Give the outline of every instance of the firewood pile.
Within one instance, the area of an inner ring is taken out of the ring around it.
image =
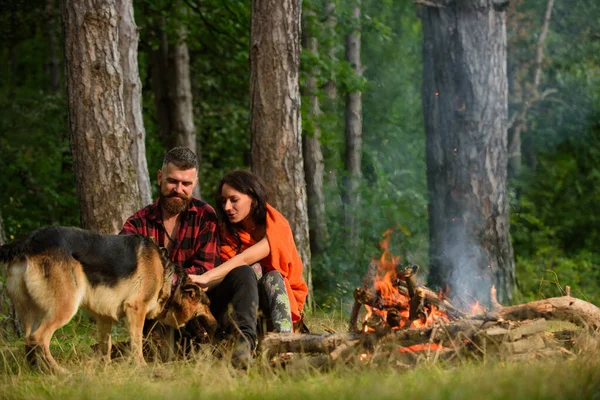
[[[383,271],[381,262],[375,261],[370,264],[361,287],[356,289],[347,333],[294,335],[271,334],[261,339],[260,348],[264,362],[288,368],[326,368],[336,364],[396,365],[407,369],[423,361],[476,359],[481,360],[492,358],[509,361],[556,357],[574,357],[573,346],[577,334],[586,331],[596,334],[600,333],[600,309],[591,303],[572,297],[568,286],[564,296],[507,307],[500,306],[493,286],[490,292],[491,307],[487,309],[476,303],[471,311],[457,307],[441,294],[417,283],[418,266],[397,267],[394,261],[392,269],[388,264]],[[568,321],[571,328],[560,331],[549,332],[549,320]]]

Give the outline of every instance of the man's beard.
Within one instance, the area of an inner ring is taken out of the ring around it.
[[[176,194],[173,194],[166,196],[162,193],[160,193],[159,199],[161,207],[170,214],[173,215],[179,214],[187,209],[191,201],[191,198],[185,198],[181,197]]]

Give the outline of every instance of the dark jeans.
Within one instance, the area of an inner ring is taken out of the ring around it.
[[[241,266],[232,270],[217,287],[214,288],[207,293],[211,301],[210,308],[212,313],[219,323],[220,329],[230,335],[242,334],[250,343],[253,349],[256,345],[257,333],[257,310],[259,301],[258,288],[255,274],[251,267],[247,266]]]

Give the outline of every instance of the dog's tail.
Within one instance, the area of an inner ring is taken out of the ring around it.
[[[30,241],[28,237],[15,241],[5,245],[0,246],[0,263],[9,263],[18,260],[23,260],[28,252],[30,247]]]

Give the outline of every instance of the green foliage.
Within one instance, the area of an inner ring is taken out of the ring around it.
[[[66,101],[63,93],[52,94],[48,92],[49,79],[43,68],[47,55],[47,41],[41,25],[35,23],[42,17],[43,3],[13,1],[8,8],[2,10],[0,17],[4,27],[13,26],[14,30],[2,32],[2,45],[0,49],[0,56],[4,62],[0,63],[0,169],[0,186],[4,189],[0,199],[0,205],[8,240],[19,237],[40,226],[54,224],[78,225],[78,210],[68,132]],[[25,24],[18,29],[15,24]]]
[[[310,93],[303,91],[302,124],[304,134],[312,135],[319,127],[325,163],[326,210],[330,239],[326,253],[313,256],[313,273],[318,305],[324,309],[345,310],[371,259],[381,256],[382,232],[393,228],[391,250],[405,261],[427,267],[428,240],[425,142],[420,94],[421,70],[421,25],[412,2],[362,0],[361,21],[363,77],[356,77],[344,57],[344,36],[357,27],[351,16],[353,1],[336,0],[333,15],[324,15],[324,0],[304,0],[304,30],[318,40],[318,52],[301,51],[301,87],[309,76],[315,76],[322,114],[309,116],[306,98]],[[555,92],[529,110],[522,153],[533,155],[520,179],[511,182],[511,230],[517,262],[517,274],[521,299],[530,299],[560,294],[566,284],[596,303],[600,301],[598,244],[600,240],[600,79],[599,2],[584,0],[576,7],[567,2],[556,2],[546,46],[540,93],[552,88]],[[9,239],[46,224],[78,225],[79,219],[68,133],[67,108],[64,91],[52,95],[46,68],[49,52],[44,1],[7,0],[0,10],[0,179],[0,207]],[[203,197],[212,203],[218,178],[232,169],[250,166],[249,64],[250,1],[190,0],[175,2],[164,0],[137,0],[135,19],[140,29],[139,65],[143,88],[143,107],[149,175],[154,183],[165,150],[160,142],[149,71],[152,50],[159,46],[158,27],[167,33],[170,45],[176,43],[179,29],[185,26],[190,58],[195,120],[201,160],[200,180]],[[349,249],[340,191],[344,170],[344,99],[349,90],[362,92],[364,135],[359,207],[356,216],[361,226],[358,246]],[[509,76],[525,82],[510,96],[512,112],[533,78],[535,44],[547,2],[543,0],[515,0],[515,13],[509,15]],[[335,99],[327,98],[326,85],[333,80],[338,93]],[[328,26],[329,17],[336,19],[335,27]]]
[[[313,256],[314,287],[318,305],[325,309],[335,309],[339,303],[350,305],[353,290],[362,278],[371,259],[380,257],[382,251],[379,244],[385,231],[392,228],[391,252],[409,262],[427,266],[428,234],[426,211],[427,200],[426,193],[423,123],[421,114],[420,89],[421,60],[420,56],[421,26],[411,3],[367,1],[362,3],[362,63],[365,68],[364,77],[357,79],[346,61],[330,60],[328,47],[332,36],[322,24],[320,29],[312,29],[320,43],[319,54],[308,54],[303,57],[303,74],[316,74],[321,90],[317,92],[325,114],[311,120],[303,113],[303,125],[306,134],[310,134],[315,124],[321,128],[326,174],[325,180],[326,206],[330,243],[325,254]],[[360,227],[360,238],[357,247],[349,248],[347,228],[343,224],[343,206],[340,195],[341,182],[345,175],[342,158],[344,152],[343,99],[348,91],[362,91],[363,105],[364,136],[362,162],[362,179],[359,191],[360,203],[356,214]],[[343,43],[343,37],[352,27],[348,3],[336,9],[338,43]],[[340,100],[334,102],[326,97],[323,88],[327,80],[334,78]]]
[[[597,25],[600,8],[596,2],[585,2],[585,6],[573,8],[559,2],[555,5],[548,38],[541,90],[552,89],[557,90],[548,99],[535,105],[528,115],[528,128],[524,135],[524,154],[530,154],[527,167],[519,180],[512,182],[514,196],[511,201],[511,230],[517,262],[517,274],[521,295],[526,299],[560,295],[566,285],[571,286],[573,294],[598,304],[600,300],[600,254],[597,247],[600,241],[600,85],[600,42],[590,39]],[[545,2],[529,2],[523,10],[541,18],[541,9],[545,7]]]

